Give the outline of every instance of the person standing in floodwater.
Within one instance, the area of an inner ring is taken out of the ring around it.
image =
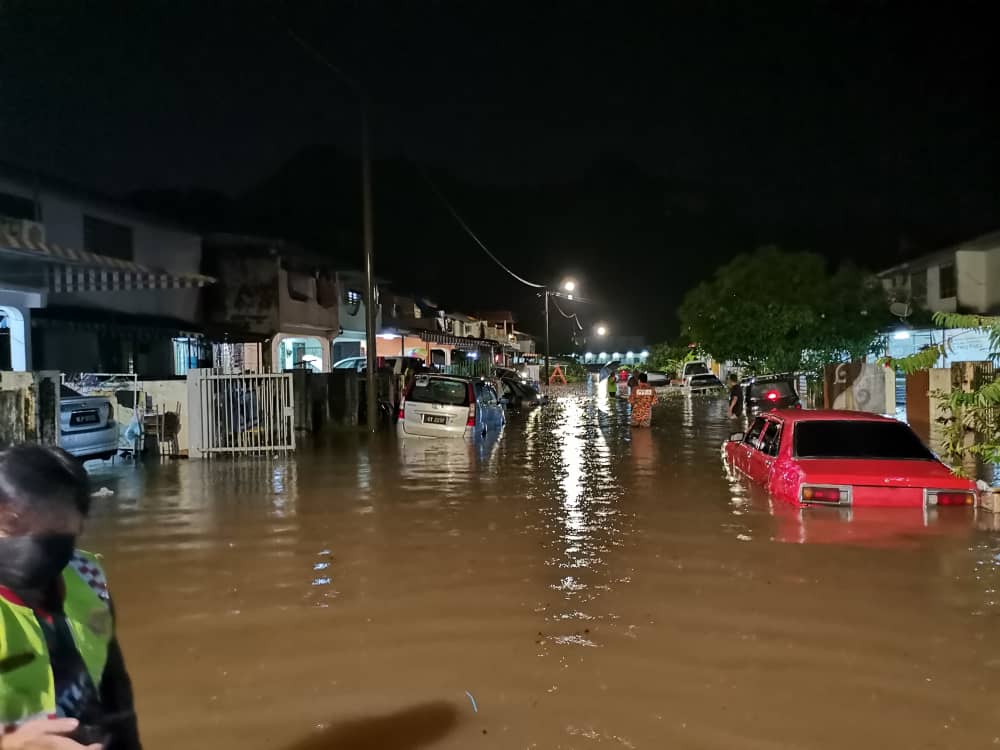
[[[648,384],[648,375],[640,372],[638,385],[630,391],[629,400],[631,407],[631,426],[636,427],[647,427],[651,426],[652,409],[658,399],[654,388]]]
[[[613,371],[609,373],[607,380],[607,393],[609,397],[615,397],[617,394],[617,373]]]
[[[0,750],[141,750],[130,681],[114,631],[114,615],[102,567],[95,556],[75,548],[90,506],[89,480],[80,462],[61,449],[22,444],[0,452]]]
[[[739,378],[735,372],[731,372],[728,377],[730,385],[729,395],[728,414],[730,418],[738,419],[742,417],[743,413],[743,394],[742,389],[739,384]]]

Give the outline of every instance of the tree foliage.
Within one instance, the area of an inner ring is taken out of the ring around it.
[[[715,359],[732,362],[754,372],[817,370],[825,364],[856,359],[876,350],[881,337],[879,331],[891,321],[884,292],[877,280],[847,262],[831,274],[823,257],[811,253],[783,251],[775,247],[767,247],[739,256],[720,268],[712,279],[687,293],[678,312],[684,333]]]
[[[653,345],[645,364],[648,370],[663,372],[669,375],[677,375],[685,362],[695,358],[697,351],[688,344],[680,343],[665,343]]]
[[[972,385],[969,390],[954,388],[949,391],[934,391],[931,395],[935,400],[942,415],[939,420],[943,426],[942,446],[944,455],[957,473],[968,474],[968,459],[978,459],[991,464],[1000,464],[1000,381],[995,377]],[[949,313],[934,313],[933,322],[944,329],[972,329],[986,333],[990,339],[991,358],[995,363],[1000,357],[1000,317]],[[907,375],[933,367],[941,357],[948,354],[952,347],[950,339],[945,338],[944,343],[930,347],[907,357],[893,360],[887,358],[882,361]]]

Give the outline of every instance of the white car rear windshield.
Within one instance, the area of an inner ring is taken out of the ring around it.
[[[469,406],[469,388],[467,383],[462,381],[438,378],[418,377],[415,381],[409,397],[410,401],[421,403],[433,403],[457,406]]]
[[[905,424],[894,422],[854,421],[825,421],[802,422],[795,426],[794,446],[797,457],[804,458],[897,459],[933,460],[934,456],[913,431]]]

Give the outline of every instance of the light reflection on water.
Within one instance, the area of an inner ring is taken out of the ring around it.
[[[303,445],[295,458],[179,462],[144,468],[118,467],[94,478],[116,495],[97,499],[87,543],[106,557],[149,750],[195,747],[295,750],[356,746],[403,750],[415,736],[435,737],[423,746],[447,749],[533,747],[815,747],[984,746],[997,737],[990,718],[1000,673],[991,638],[1000,617],[1000,533],[992,521],[958,514],[923,516],[804,511],[776,504],[725,472],[718,446],[733,429],[720,399],[671,399],[656,408],[652,430],[630,431],[625,404],[591,385],[585,389],[553,388],[550,405],[512,417],[502,436],[479,444],[340,435]],[[317,726],[340,732],[346,723],[366,741],[325,745]],[[836,713],[852,720],[830,722],[830,702],[802,701],[802,695],[837,695]]]

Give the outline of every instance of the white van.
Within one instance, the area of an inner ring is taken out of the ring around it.
[[[710,369],[707,362],[703,361],[692,361],[684,364],[681,376],[684,386],[690,386],[691,382],[691,378],[697,375],[713,374]]]
[[[409,436],[476,439],[501,430],[505,422],[504,408],[492,383],[484,379],[473,379],[433,374],[421,374],[416,376],[411,386],[404,395],[399,408],[397,431],[400,438]]]

